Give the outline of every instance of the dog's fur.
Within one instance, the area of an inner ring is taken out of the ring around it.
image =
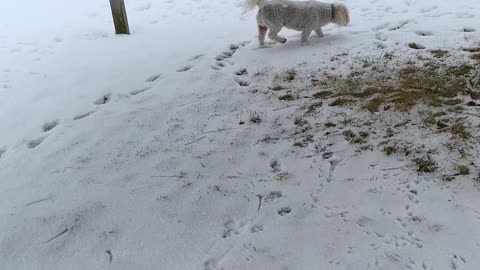
[[[314,1],[308,1],[304,2],[284,0],[246,0],[245,11],[251,10],[258,6],[259,10],[257,15],[258,31],[258,37],[260,45],[264,45],[267,31],[269,29],[269,38],[274,41],[284,43],[288,40],[283,37],[278,36],[279,31],[284,27],[302,32],[301,37],[301,42],[307,42],[312,31],[315,31],[318,37],[324,36],[321,28],[331,22],[341,26],[347,26],[350,20],[348,8],[345,5],[336,3],[334,4],[322,3]]]

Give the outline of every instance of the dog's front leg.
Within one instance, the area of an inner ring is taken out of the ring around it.
[[[278,32],[280,32],[281,28],[280,29],[274,28],[269,28],[269,37],[270,39],[281,43],[285,43],[287,40],[288,39],[278,36]]]
[[[268,28],[265,26],[258,25],[258,39],[261,46],[263,46],[265,42],[265,38]]]
[[[315,29],[315,31],[316,35],[320,38],[324,36],[323,32],[321,28],[317,28],[319,29]]]
[[[312,31],[311,29],[306,30],[308,29],[304,30],[303,30],[301,34],[301,42],[307,42]]]

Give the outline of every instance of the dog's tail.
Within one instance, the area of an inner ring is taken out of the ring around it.
[[[343,4],[336,3],[334,4],[335,8],[335,18],[333,22],[338,25],[343,26],[345,26],[349,24],[350,20],[349,11],[347,7]]]
[[[245,3],[244,8],[244,12],[247,12],[254,9],[257,5],[260,9],[261,8],[266,5],[268,0],[246,0]]]

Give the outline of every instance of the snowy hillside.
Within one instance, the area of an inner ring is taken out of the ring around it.
[[[351,13],[351,23],[348,27],[326,26],[323,39],[312,36],[308,44],[300,44],[300,33],[283,29],[287,43],[258,47],[255,12],[242,14],[243,0],[125,0],[132,35],[115,36],[108,1],[3,0],[0,11],[0,265],[0,269],[177,269],[193,270],[270,269],[294,270],[365,269],[377,270],[404,269],[447,270],[478,269],[480,246],[480,6],[478,0],[439,1],[427,0],[344,0]]]

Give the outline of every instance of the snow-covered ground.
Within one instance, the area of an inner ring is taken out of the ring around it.
[[[480,262],[480,194],[474,182],[478,167],[478,106],[468,110],[472,155],[459,163],[467,162],[473,173],[443,182],[439,173],[417,174],[410,157],[400,155],[386,156],[377,146],[365,151],[345,140],[342,133],[355,119],[376,121],[368,129],[371,141],[379,142],[389,123],[396,128],[396,139],[438,148],[436,157],[442,174],[448,173],[454,158],[443,144],[442,135],[402,123],[413,115],[383,112],[374,114],[353,108],[333,108],[325,102],[314,106],[315,114],[302,114],[310,103],[312,81],[324,80],[324,73],[346,74],[355,61],[383,58],[386,53],[394,54],[397,62],[431,54],[429,50],[449,50],[452,59],[469,61],[470,51],[480,48],[480,3],[476,0],[441,1],[425,0],[342,0],[351,10],[351,25],[345,28],[325,27],[325,38],[312,37],[308,44],[300,45],[298,31],[281,31],[290,41],[267,48],[258,48],[254,13],[242,15],[242,1],[208,0],[126,0],[132,36],[114,36],[108,1],[2,0],[0,13],[0,269],[302,269],[478,269]],[[276,82],[287,69],[296,70],[291,82],[281,82],[296,100],[280,100]],[[338,124],[332,131],[324,126],[329,120]],[[408,47],[415,42],[420,51]]]

